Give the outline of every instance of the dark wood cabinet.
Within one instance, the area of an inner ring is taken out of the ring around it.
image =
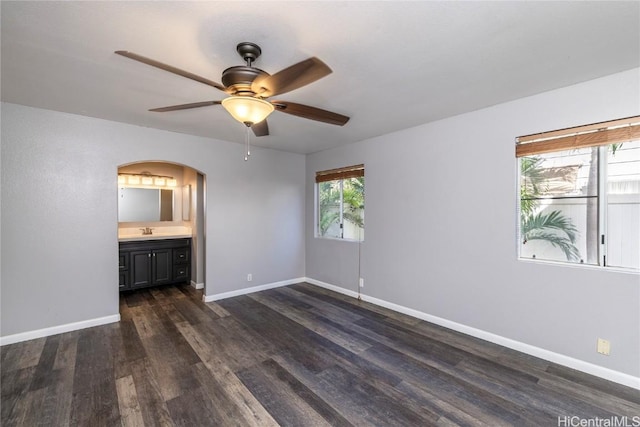
[[[128,252],[124,252],[120,251],[119,256],[119,289],[123,290],[124,289],[128,289],[130,286],[130,281],[129,264],[130,258]]]
[[[166,284],[173,281],[172,274],[171,249],[166,249],[164,250],[152,250],[151,280],[153,285]]]
[[[119,263],[120,272],[119,289],[124,290],[134,289],[169,284],[188,282],[190,278],[190,269],[191,239],[167,239],[165,240],[153,240],[120,242]]]

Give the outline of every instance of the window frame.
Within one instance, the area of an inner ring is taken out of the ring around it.
[[[364,164],[359,164],[351,166],[321,171],[316,172],[314,191],[314,237],[318,238],[342,241],[357,242],[363,242],[365,237],[357,238],[344,238],[344,180],[348,179],[362,177],[364,180]],[[321,210],[320,201],[320,183],[338,181],[339,183],[339,216],[340,236],[324,236],[320,231]],[[361,228],[364,230],[364,223]],[[362,215],[364,216],[364,206]]]
[[[627,118],[524,136],[516,138],[517,190],[517,217],[516,238],[517,256],[519,261],[538,263],[546,263],[636,274],[640,273],[640,268],[619,266],[611,266],[607,264],[607,254],[609,241],[607,211],[609,206],[608,181],[609,148],[611,144],[635,141],[640,141],[640,115]],[[597,205],[597,264],[591,264],[566,260],[554,260],[523,257],[522,252],[522,187],[521,183],[522,175],[522,158],[534,156],[538,154],[557,153],[574,149],[598,146],[597,167],[598,183],[595,198]]]

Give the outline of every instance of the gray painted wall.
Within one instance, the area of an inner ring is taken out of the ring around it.
[[[79,116],[3,103],[1,113],[1,177],[1,336],[5,336],[118,314],[117,265],[117,169],[119,165],[140,161],[167,161],[192,167],[206,175],[206,294],[211,295],[304,276],[305,156],[254,147],[250,162],[243,162],[243,147],[239,144],[139,127]],[[253,283],[246,282],[247,273],[253,273]]]
[[[306,276],[357,292],[358,244],[314,238],[314,173],[319,170],[364,163],[366,180],[365,241],[362,245],[363,294],[557,353],[635,376],[640,376],[640,279],[638,275],[605,270],[518,261],[516,252],[517,198],[514,138],[522,135],[640,114],[640,70],[636,69],[574,86],[561,89],[307,156]],[[611,356],[603,356],[595,352],[597,337],[611,340]]]

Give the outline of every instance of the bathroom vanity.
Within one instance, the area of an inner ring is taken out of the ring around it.
[[[123,291],[154,286],[190,282],[191,264],[191,238],[172,238],[160,239],[149,236],[136,239],[127,240],[119,242],[119,290]]]

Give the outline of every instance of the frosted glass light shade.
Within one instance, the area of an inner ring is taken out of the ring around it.
[[[274,106],[270,103],[261,99],[248,96],[232,96],[222,100],[221,102],[223,107],[238,121],[244,124],[254,124],[263,121],[274,110]]]

